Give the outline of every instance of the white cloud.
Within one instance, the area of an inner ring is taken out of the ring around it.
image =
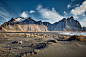
[[[81,27],[85,26],[86,28],[86,22],[81,22],[79,23],[83,26]]]
[[[42,17],[48,19],[53,22],[56,22],[62,19],[63,18],[58,12],[50,10],[46,8],[42,8],[42,6],[40,4],[37,8],[38,11]]]
[[[71,14],[78,15],[84,15],[84,14],[86,11],[86,1],[85,1],[82,3],[83,4],[78,7],[76,7],[76,8],[71,10]]]
[[[52,11],[56,11],[55,8],[52,8]]]
[[[70,1],[74,1],[76,0],[72,0]]]
[[[44,22],[50,22],[51,24],[55,23],[51,20],[41,20]]]
[[[27,11],[23,11],[20,15],[22,16],[20,17],[27,17],[30,16],[26,13],[29,13]]]
[[[79,17],[77,16],[72,16],[76,19],[79,19]]]
[[[80,6],[80,4],[76,4],[76,6]]]
[[[68,4],[67,7],[68,9],[71,8],[71,4]]]
[[[81,15],[84,16],[85,16],[85,14]]]
[[[80,23],[82,26],[86,26],[86,17],[80,21]]]
[[[29,13],[36,13],[34,12],[36,11],[33,10],[29,11]]]
[[[66,15],[69,15],[64,11],[63,13]]]

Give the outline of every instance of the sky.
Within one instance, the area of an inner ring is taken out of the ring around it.
[[[82,27],[85,26],[86,26],[86,0],[0,0],[0,25],[4,23],[5,22],[9,21],[12,17],[16,18],[19,17],[23,17],[27,18],[30,17],[37,21],[44,21],[48,22],[53,23],[57,22],[63,19],[63,18],[67,18],[73,16],[75,20],[78,20],[82,26]]]

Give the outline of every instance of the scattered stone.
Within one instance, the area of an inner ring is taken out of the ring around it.
[[[30,53],[33,55],[34,55],[34,52]]]
[[[38,50],[34,50],[34,54],[37,54]]]
[[[19,44],[23,44],[22,43],[21,39],[20,41],[18,41]]]

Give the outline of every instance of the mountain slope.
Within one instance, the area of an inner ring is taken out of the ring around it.
[[[67,18],[64,18],[58,22],[56,22],[53,24],[52,24],[48,22],[36,21],[30,17],[26,19],[22,17],[18,18],[11,18],[11,20],[10,20],[7,22],[6,22],[0,26],[7,30],[12,30],[25,31],[83,31],[83,30],[80,23],[76,20],[75,21],[72,15],[71,17],[66,19]],[[0,27],[0,29],[1,29],[1,28]]]
[[[27,24],[23,25],[20,25],[18,24],[13,26],[11,25],[6,26],[2,27],[4,28],[4,31],[12,30],[11,31],[15,30],[24,32],[31,31],[36,31],[34,32],[39,31],[48,31],[47,27],[44,25],[42,25],[30,24],[25,25]]]
[[[52,25],[48,26],[48,29],[51,31],[82,31],[82,28],[80,24],[76,19],[75,21],[73,17],[69,17],[71,18],[66,18],[68,19],[64,18],[60,21],[55,23]],[[52,29],[51,30],[51,28],[52,28]]]

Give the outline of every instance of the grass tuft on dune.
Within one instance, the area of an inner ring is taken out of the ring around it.
[[[79,35],[75,35],[71,36],[68,40],[71,40],[69,41],[74,40],[85,41],[86,43],[86,37],[81,35],[77,36]]]

